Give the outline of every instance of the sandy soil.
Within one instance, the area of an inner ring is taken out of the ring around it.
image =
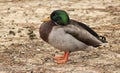
[[[120,0],[67,0],[16,0],[0,0],[0,73],[120,73]],[[42,22],[41,21],[42,18],[48,16],[52,11],[58,9],[62,9],[66,10],[69,14],[71,18],[85,23],[95,30],[98,33],[106,37],[109,43],[103,46],[87,51],[80,51],[71,53],[70,56],[69,61],[65,64],[56,64],[53,59],[53,56],[58,55],[62,55],[63,53],[42,41],[39,37],[39,33],[38,31],[40,26]]]

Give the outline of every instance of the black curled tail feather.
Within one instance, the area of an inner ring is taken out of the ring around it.
[[[107,41],[105,37],[103,36],[99,36],[99,40],[103,42],[103,43],[107,43]]]

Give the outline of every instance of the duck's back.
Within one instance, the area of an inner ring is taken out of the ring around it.
[[[97,38],[99,38],[99,35],[93,30],[85,24],[84,23],[73,20],[71,20],[71,24],[74,23],[72,24],[81,28],[79,29],[83,28],[84,29]]]
[[[87,45],[96,47],[103,43],[100,39],[99,41],[99,37],[98,34],[86,25],[80,22],[74,21],[76,20],[71,20],[70,24],[68,26],[64,27],[65,32],[73,36],[78,40],[86,44]]]

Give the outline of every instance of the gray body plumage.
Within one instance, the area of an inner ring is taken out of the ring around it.
[[[70,24],[65,26],[58,25],[53,27],[49,35],[48,39],[48,43],[55,47],[56,48],[60,50],[68,52],[69,51],[74,52],[72,51],[84,50],[90,46],[97,46],[103,43],[103,42],[100,41],[96,35],[92,34],[82,26],[81,26],[74,21],[71,20]]]

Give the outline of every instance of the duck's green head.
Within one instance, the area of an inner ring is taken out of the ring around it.
[[[56,10],[52,12],[50,16],[50,18],[55,24],[62,25],[67,25],[68,24],[70,20],[68,14],[63,10]]]

